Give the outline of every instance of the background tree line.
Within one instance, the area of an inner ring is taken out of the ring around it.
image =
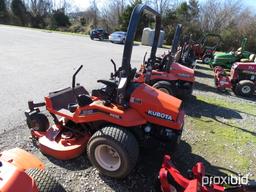
[[[140,3],[145,3],[149,5],[160,12],[162,16],[162,26],[166,36],[166,43],[170,44],[177,24],[180,23],[183,25],[183,35],[193,34],[193,40],[197,41],[205,33],[216,33],[222,36],[223,42],[220,49],[229,50],[239,47],[242,37],[248,37],[248,50],[255,52],[256,40],[256,17],[252,10],[248,7],[240,0],[205,0],[200,5],[198,0],[191,0],[187,1],[183,0],[109,0],[104,3],[99,5],[96,0],[90,0],[90,5],[84,12],[71,6],[70,0],[58,0],[58,3],[52,0],[0,0],[0,23],[32,27],[67,31],[74,32],[84,33],[88,34],[91,29],[97,27],[103,28],[109,32],[120,30],[126,31],[131,13],[134,7]],[[139,29],[136,38],[140,40],[142,31],[145,26],[154,27],[153,19],[143,16],[140,22]]]
[[[55,29],[63,27],[65,28],[71,25],[69,18],[66,14],[67,9],[69,5],[66,0],[60,1],[58,5],[53,2],[55,1],[47,0],[0,0],[0,24],[7,24],[30,27],[39,28]]]

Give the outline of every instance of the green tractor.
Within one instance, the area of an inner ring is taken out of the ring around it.
[[[250,53],[251,52],[245,51],[247,44],[247,38],[243,38],[241,43],[241,47],[239,48],[235,51],[228,52],[222,53],[218,53],[214,54],[214,58],[212,62],[210,64],[212,67],[221,66],[224,68],[226,68],[230,69],[233,63],[238,61],[242,61],[244,62],[252,60],[253,61],[255,57],[255,55]]]

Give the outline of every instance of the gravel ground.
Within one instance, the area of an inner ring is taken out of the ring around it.
[[[50,173],[59,180],[67,191],[79,192],[86,191],[118,191],[122,192],[129,191],[153,191],[155,178],[161,164],[163,155],[161,150],[142,150],[139,161],[136,167],[126,179],[120,180],[113,179],[100,175],[96,169],[92,167],[88,159],[85,154],[73,160],[67,161],[61,161],[42,155],[34,145],[30,137],[29,131],[26,127],[24,120],[4,131],[0,136],[0,151],[16,147],[20,147],[31,152],[40,158],[45,164]],[[184,172],[196,162],[201,161],[205,163],[210,172],[217,174],[226,174],[218,167],[232,168],[227,166],[229,162],[224,162],[225,158],[221,159],[214,158],[214,154],[208,152],[211,146],[207,145],[202,145],[205,137],[207,141],[215,137],[207,137],[207,130],[204,131],[194,130],[193,118],[210,118],[224,122],[230,120],[235,121],[243,127],[241,124],[247,125],[245,129],[255,136],[256,130],[256,119],[255,115],[237,111],[230,110],[226,108],[221,108],[211,105],[206,102],[199,102],[196,97],[204,96],[230,102],[239,103],[242,105],[250,104],[255,105],[255,99],[247,99],[236,97],[231,92],[225,93],[219,93],[214,89],[212,71],[205,65],[199,65],[196,70],[196,79],[195,88],[193,93],[193,97],[184,103],[184,108],[187,114],[185,121],[184,131],[180,145],[176,154],[174,154],[173,158],[179,168]],[[246,173],[250,170],[252,173],[256,172],[255,164],[256,152],[255,139],[254,142],[247,142],[245,146],[241,146],[236,150],[242,150],[241,156],[247,152],[251,161],[245,171],[243,169],[235,171]],[[232,147],[233,143],[227,143],[224,144]],[[142,57],[138,56],[134,58],[138,60]],[[7,119],[11,120],[12,116],[8,116]],[[216,149],[217,156],[219,149]],[[20,101],[25,103],[25,100]],[[251,174],[253,179],[254,174]],[[199,142],[200,147],[197,146]]]

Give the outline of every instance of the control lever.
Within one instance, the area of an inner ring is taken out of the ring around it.
[[[147,52],[145,52],[143,60],[143,65],[145,65],[146,60]]]
[[[113,59],[109,60],[111,61],[114,67],[114,73],[111,73],[111,79],[115,79],[115,77],[117,74],[117,69],[116,64]]]

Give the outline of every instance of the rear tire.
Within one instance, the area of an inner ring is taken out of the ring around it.
[[[211,62],[212,58],[210,55],[204,55],[202,59],[202,62],[205,64],[209,64]]]
[[[45,114],[39,113],[35,113],[33,114],[28,118],[27,119],[27,123],[28,127],[33,129],[35,131],[46,131],[49,127],[49,121]]]
[[[252,96],[255,90],[255,86],[253,82],[248,80],[243,80],[237,83],[239,84],[236,85],[235,92],[237,94],[245,97],[249,97]]]
[[[88,157],[93,165],[99,170],[99,172],[105,175],[116,178],[123,178],[129,174],[136,164],[138,158],[139,152],[139,148],[138,143],[134,135],[130,132],[122,128],[114,126],[108,126],[101,129],[95,133],[93,135],[90,139],[87,145],[87,153]]]
[[[172,84],[170,82],[166,81],[160,81],[156,82],[154,85],[153,83],[153,87],[161,91],[170,95],[174,95],[174,93],[172,89]]]
[[[57,182],[57,180],[52,177],[48,172],[38,169],[37,169],[33,168],[35,169],[30,169],[26,170],[27,175],[28,175],[35,181],[37,188],[39,192],[65,192],[64,188]]]

